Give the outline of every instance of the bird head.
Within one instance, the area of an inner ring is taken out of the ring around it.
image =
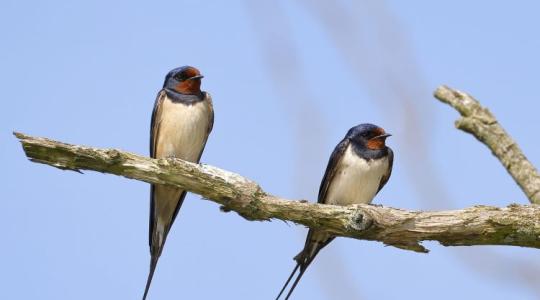
[[[171,70],[167,75],[163,87],[170,89],[182,94],[191,94],[196,95],[201,93],[200,87],[201,85],[201,80],[203,77],[200,73],[198,69],[190,66],[184,66]]]
[[[347,134],[347,137],[353,142],[358,144],[358,145],[371,150],[381,150],[386,148],[385,141],[387,137],[391,136],[391,134],[386,133],[384,129],[375,125],[371,124],[361,124],[352,128],[351,128]]]

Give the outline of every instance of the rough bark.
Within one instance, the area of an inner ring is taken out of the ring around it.
[[[441,86],[435,91],[434,96],[441,101],[448,104],[454,108],[460,113],[462,117],[456,121],[455,126],[459,129],[471,134],[478,140],[487,146],[503,165],[526,195],[531,203],[540,204],[540,175],[534,166],[527,159],[515,141],[510,137],[488,109],[481,106],[479,102],[471,96],[466,93],[452,89],[446,86]]]
[[[66,170],[90,170],[118,175],[151,183],[174,185],[200,195],[205,198],[221,204],[225,210],[232,210],[249,220],[265,220],[278,219],[302,224],[309,227],[327,231],[335,235],[367,240],[379,241],[387,245],[420,252],[428,252],[420,243],[426,240],[435,240],[446,246],[481,245],[507,245],[540,248],[540,206],[529,206],[513,205],[503,208],[484,206],[477,206],[460,210],[431,212],[413,211],[370,205],[338,206],[306,203],[306,201],[292,201],[268,194],[255,182],[234,173],[211,166],[196,164],[177,159],[153,159],[114,149],[101,149],[63,143],[47,139],[28,136],[21,133],[15,133],[30,160]]]

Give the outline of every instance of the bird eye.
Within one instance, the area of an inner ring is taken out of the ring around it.
[[[174,76],[174,78],[178,81],[184,81],[184,80],[181,75],[180,73]]]

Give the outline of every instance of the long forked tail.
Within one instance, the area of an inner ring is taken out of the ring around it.
[[[285,298],[285,300],[289,299],[289,298],[305,272],[307,268],[311,263],[320,249],[316,249],[313,253],[311,257],[308,257],[309,253],[307,253],[304,249],[294,258],[297,264],[288,278],[280,292],[276,298],[278,300],[283,293],[290,282],[294,276],[297,272],[299,270],[298,276],[297,276],[292,285]]]
[[[304,273],[307,268],[307,265],[306,268],[302,267],[300,269],[299,275],[298,275],[290,289],[286,297],[285,296],[285,300],[288,300],[289,298],[292,294],[295,288],[302,277]]]
[[[297,264],[288,278],[281,290],[276,298],[276,300],[278,300],[283,293],[286,288],[300,266],[300,265],[298,262]]]
[[[297,262],[297,264],[288,278],[281,290],[276,298],[276,300],[278,300],[281,296],[289,284],[291,280],[300,268],[298,275],[294,281],[285,298],[285,300],[289,299],[293,292],[312,260],[311,258],[310,260],[309,260],[305,262]]]
[[[325,233],[316,232],[310,229],[307,236],[305,248],[297,255],[294,258],[297,264],[290,275],[276,298],[278,300],[283,293],[290,282],[294,276],[299,269],[299,273],[292,285],[285,298],[285,300],[289,299],[300,280],[308,267],[312,262],[322,248],[329,244],[334,238]]]
[[[143,297],[143,300],[145,300],[147,296],[152,280],[157,264],[159,257],[158,255],[152,254],[151,258],[149,275],[148,276],[146,285]]]
[[[143,297],[143,300],[146,299],[159,258],[163,250],[170,229],[180,209],[186,194],[185,191],[167,186],[160,186],[152,185],[150,195],[150,208],[149,231],[149,245],[151,257],[149,273]],[[174,206],[174,210],[170,209]]]

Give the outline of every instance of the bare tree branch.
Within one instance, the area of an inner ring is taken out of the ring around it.
[[[482,107],[478,101],[466,93],[452,89],[446,86],[441,86],[435,91],[434,96],[441,101],[448,104],[457,110],[461,114],[462,118],[458,119],[455,124],[457,128],[471,134],[477,139],[488,147],[499,160],[527,196],[531,203],[540,204],[540,175],[532,164],[525,156],[517,144],[506,132],[487,108]]]
[[[27,156],[34,162],[46,164],[65,170],[91,170],[118,175],[151,183],[174,185],[200,195],[224,206],[224,210],[233,210],[248,220],[261,220],[280,219],[327,231],[335,235],[382,242],[399,248],[421,252],[428,252],[419,242],[427,240],[435,240],[446,246],[479,245],[507,245],[540,248],[540,207],[513,205],[503,208],[484,206],[477,206],[461,210],[432,212],[409,211],[392,208],[369,205],[339,206],[307,203],[303,201],[292,201],[265,193],[258,184],[237,174],[211,166],[196,164],[177,159],[153,159],[113,149],[101,149],[63,143],[47,139],[28,136],[21,133],[14,133],[20,139]]]

